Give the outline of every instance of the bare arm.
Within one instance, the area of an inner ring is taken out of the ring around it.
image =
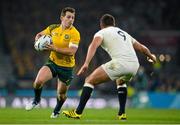
[[[43,35],[45,35],[42,30],[41,32],[37,33],[35,37],[35,41],[36,41]]]
[[[89,65],[90,62],[95,54],[95,53],[97,49],[100,45],[102,42],[102,38],[100,37],[95,37],[92,41],[88,49],[88,50],[85,62],[83,62]]]
[[[67,55],[74,55],[76,52],[78,48],[76,47],[62,48],[57,48],[55,47],[54,51],[58,53],[64,54]]]
[[[102,38],[97,36],[97,37],[94,38],[89,46],[87,54],[86,59],[83,65],[77,74],[78,75],[79,75],[85,72],[88,68],[90,62],[95,54],[95,53],[97,49],[101,44],[103,39]]]
[[[152,60],[155,64],[156,60],[156,58],[154,54],[152,54],[148,48],[144,45],[140,43],[137,41],[136,40],[133,44],[134,49],[142,53]]]
[[[47,43],[46,48],[46,50],[55,51],[55,52],[67,55],[74,55],[76,52],[78,48],[78,46],[76,47],[72,46],[71,48],[71,46],[68,48],[58,48],[52,44],[48,45]],[[38,33],[37,32],[35,39],[36,42],[42,35],[44,35],[46,34],[42,31]]]
[[[76,52],[78,48],[78,45],[77,47],[71,46],[68,48],[58,48],[56,47],[52,44],[48,45],[46,45],[47,50],[54,51],[58,53],[60,53],[66,55],[74,55]]]

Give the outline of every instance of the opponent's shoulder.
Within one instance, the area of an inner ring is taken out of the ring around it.
[[[94,34],[105,34],[110,33],[114,31],[114,27],[108,27],[101,29]]]
[[[99,35],[106,35],[104,34],[108,31],[107,30],[106,28],[102,29],[101,29],[96,32],[95,32],[94,36]]]
[[[52,24],[48,26],[48,27],[50,31],[50,32],[54,29],[59,27],[61,25],[59,24]]]

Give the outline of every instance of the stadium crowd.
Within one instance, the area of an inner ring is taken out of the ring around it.
[[[74,72],[78,70],[84,61],[88,46],[91,41],[89,40],[99,28],[98,25],[99,24],[98,19],[103,13],[110,13],[117,18],[117,25],[126,31],[127,31],[138,40],[142,42],[150,42],[149,38],[142,36],[143,32],[150,31],[170,31],[174,30],[176,31],[180,29],[180,16],[178,16],[178,6],[179,1],[175,0],[171,1],[167,1],[161,0],[153,1],[133,0],[135,1],[113,0],[114,1],[104,0],[98,5],[97,0],[85,1],[64,1],[54,0],[50,1],[40,0],[36,1],[36,0],[27,1],[21,0],[2,0],[0,5],[1,7],[1,24],[5,39],[3,41],[7,49],[3,52],[9,52],[11,59],[11,65],[13,69],[14,86],[21,88],[18,84],[21,81],[26,80],[33,81],[38,70],[49,54],[45,52],[37,52],[33,47],[35,34],[41,29],[46,28],[49,24],[58,23],[61,8],[68,6],[73,6],[76,10],[76,20],[75,24],[81,34],[81,42],[78,51],[76,55],[77,65]],[[167,61],[159,61],[159,63],[154,65],[149,64],[140,54],[138,56],[142,65],[137,75],[130,85],[138,91],[145,90],[152,91],[173,92],[180,91],[180,69],[179,71],[180,62],[178,58],[180,46],[178,46],[178,42],[180,39],[180,35],[174,38],[176,42],[172,45],[170,50],[166,49],[170,46],[166,45],[162,48],[156,44],[144,43],[155,53],[159,56],[163,53],[171,55],[171,60]],[[97,55],[95,57],[88,73],[107,60],[109,60],[109,56],[101,49],[98,49]],[[75,79],[73,80],[72,89],[81,89],[85,75],[80,77],[75,76]],[[113,92],[115,85],[111,84],[108,86],[100,85],[97,89],[103,92]],[[54,81],[50,81],[50,84],[47,84],[48,88],[55,89]],[[31,88],[31,82],[29,88]]]

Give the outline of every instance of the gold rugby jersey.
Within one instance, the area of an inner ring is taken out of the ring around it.
[[[68,29],[63,30],[60,24],[53,24],[49,26],[44,30],[43,31],[44,34],[51,35],[54,46],[56,46],[58,48],[69,48],[70,43],[71,44],[74,44],[78,46],[78,45],[80,41],[80,34],[77,29],[73,26]],[[56,64],[60,66],[67,67],[74,67],[75,63],[75,60],[74,55],[66,55],[52,51],[51,52],[49,58]]]

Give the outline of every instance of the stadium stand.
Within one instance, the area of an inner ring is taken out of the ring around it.
[[[79,69],[83,62],[87,51],[87,46],[89,45],[91,38],[98,29],[99,24],[98,19],[102,13],[112,13],[117,19],[117,25],[129,32],[133,36],[150,47],[155,54],[156,52],[159,58],[161,54],[167,55],[170,59],[169,61],[160,61],[159,65],[153,66],[147,63],[142,55],[138,55],[141,63],[143,67],[138,73],[136,77],[129,86],[134,87],[137,91],[141,90],[171,92],[180,90],[180,66],[179,56],[180,46],[178,46],[180,38],[180,34],[178,30],[180,30],[180,16],[178,16],[179,1],[168,1],[158,0],[155,2],[151,1],[133,0],[135,1],[113,0],[110,5],[108,0],[103,0],[100,7],[96,0],[76,2],[78,1],[66,1],[52,0],[54,1],[34,0],[29,1],[19,0],[14,1],[12,0],[1,0],[1,28],[1,32],[4,32],[0,44],[1,51],[6,51],[1,48],[7,48],[8,54],[0,54],[0,88],[8,86],[11,91],[12,85],[7,85],[8,84],[12,84],[18,89],[31,89],[31,82],[33,81],[38,70],[48,56],[48,53],[40,53],[35,51],[33,47],[34,39],[35,34],[50,24],[54,23],[58,23],[60,9],[66,6],[71,6],[77,9],[77,13],[75,25],[81,31],[81,43],[77,54],[76,55],[78,65],[75,69],[75,73]],[[110,58],[102,49],[98,49],[97,55],[95,57],[89,71],[90,72],[96,67]],[[71,88],[74,90],[80,89],[83,83],[84,77],[78,77],[76,75]],[[97,88],[101,93],[112,92],[116,88],[112,85],[106,86],[102,85]],[[50,81],[46,88],[55,89],[55,81]],[[152,71],[155,72],[153,76],[150,75]]]

